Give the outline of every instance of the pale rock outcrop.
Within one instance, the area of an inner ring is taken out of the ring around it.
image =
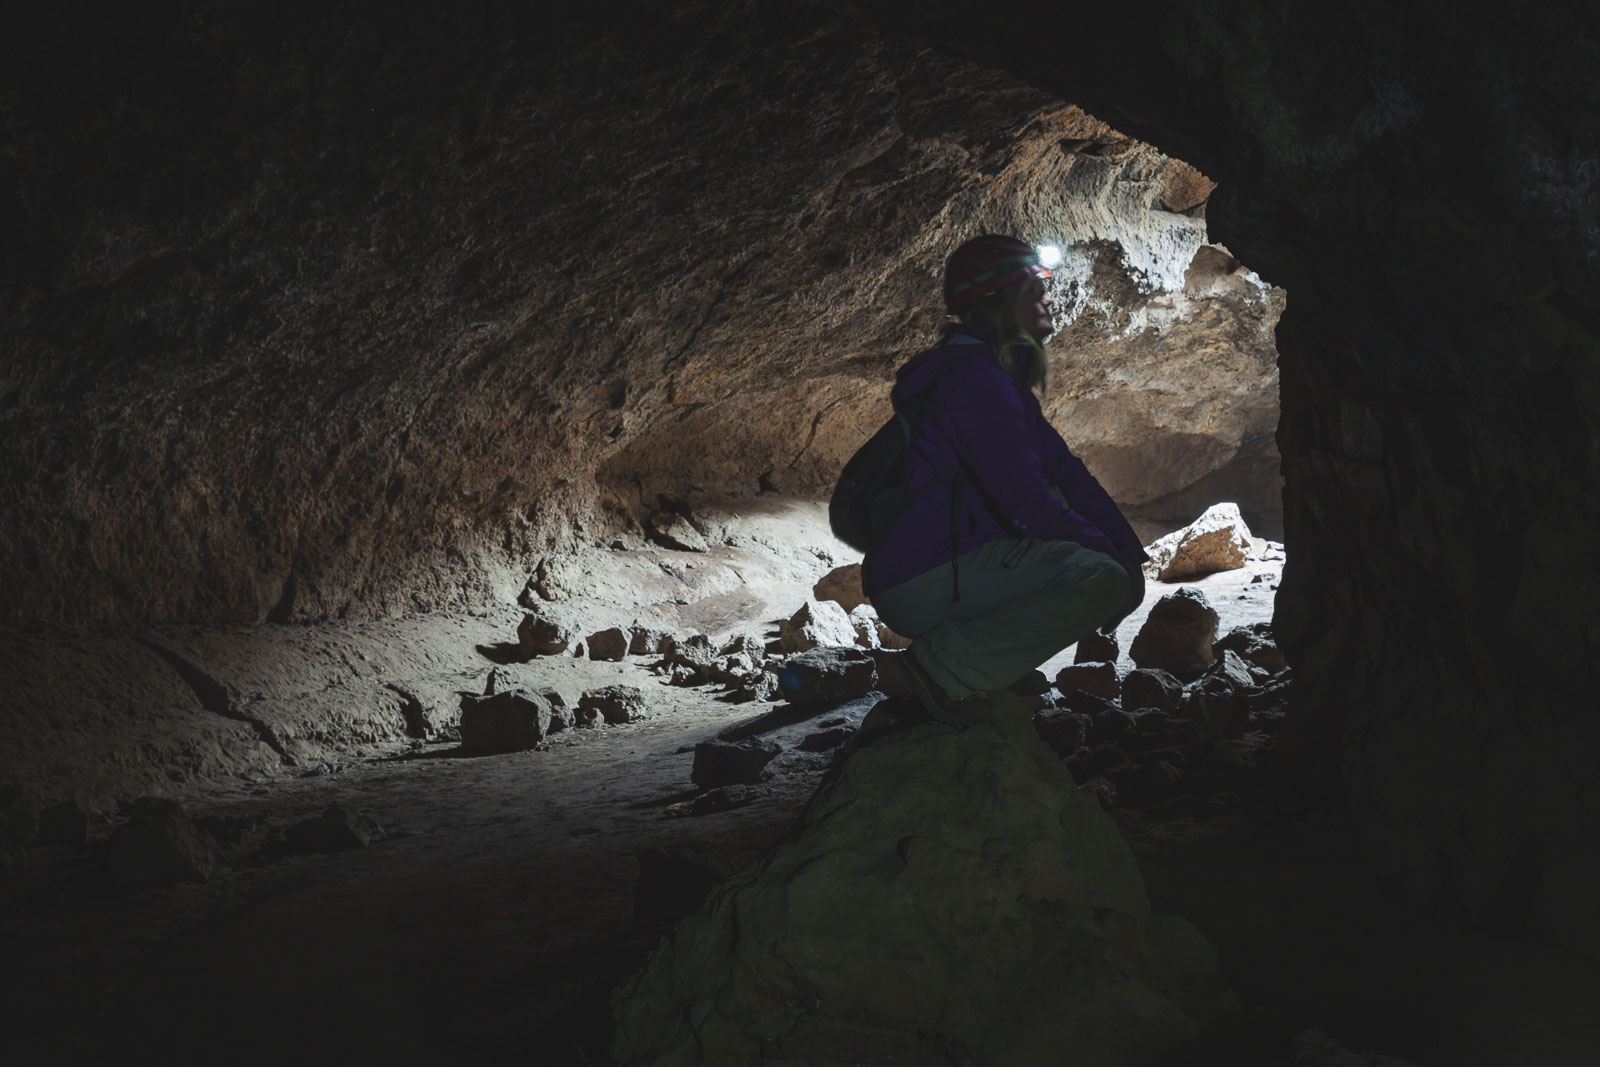
[[[799,652],[822,646],[847,646],[856,644],[857,636],[849,615],[839,604],[829,600],[809,600],[789,618],[779,624],[779,650],[784,653]]]
[[[1160,668],[1185,681],[1195,679],[1212,663],[1218,616],[1201,590],[1191,587],[1185,587],[1160,599],[1152,609],[1130,647],[1130,656],[1139,668]]]
[[[614,997],[614,1056],[620,1065],[901,1063],[940,1067],[1057,1063],[1068,1049],[1077,1064],[1133,1067],[1171,1061],[1194,1043],[1205,1020],[1232,1007],[1211,946],[1186,920],[1152,913],[1133,855],[1097,802],[1076,788],[1062,761],[1040,739],[1019,700],[1001,696],[994,721],[960,730],[932,724],[879,734],[854,751],[813,799],[796,831],[755,866],[721,886],[699,912],[683,921]]]
[[[883,644],[880,634],[882,624],[870,604],[862,603],[851,609],[849,617],[856,634],[856,643],[866,648],[880,648]]]
[[[1210,507],[1190,525],[1160,538],[1145,549],[1151,558],[1143,564],[1144,576],[1151,581],[1176,582],[1243,567],[1251,552],[1250,533],[1235,503],[1220,503]]]

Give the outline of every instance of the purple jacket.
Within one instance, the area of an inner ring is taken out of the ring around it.
[[[863,590],[871,597],[991,541],[1016,537],[1070,541],[1116,558],[1131,570],[1147,558],[1139,539],[1110,498],[1043,415],[1035,394],[1002,369],[995,356],[995,333],[982,325],[963,325],[948,343],[920,353],[900,368],[891,398],[914,425],[911,483],[916,488],[912,503],[890,528],[881,544],[863,560]],[[954,487],[947,472],[956,470],[966,473]],[[1050,492],[1057,488],[1066,504]]]

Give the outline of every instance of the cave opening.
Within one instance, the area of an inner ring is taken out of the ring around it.
[[[1370,1049],[1421,1063],[1585,1062],[1596,949],[1588,670],[1600,636],[1577,606],[1593,583],[1596,383],[1591,21],[1524,11],[1495,36],[1363,5],[1039,9],[1036,33],[997,32],[957,4],[642,5],[625,20],[486,2],[399,13],[357,5],[184,5],[145,17],[88,6],[46,17],[4,43],[0,294],[10,325],[0,366],[0,566],[0,912],[7,1032],[43,1062],[158,1049],[169,1062],[305,1059],[491,1062],[533,1044],[548,1062],[596,1063],[682,1005],[643,981],[669,924],[689,915],[716,945],[719,901],[761,912],[779,883],[824,922],[785,946],[758,940],[806,909],[766,922],[710,968],[716,981],[781,970],[824,943],[848,1010],[770,1021],[795,988],[737,984],[729,1041],[796,1061],[937,1062],[953,1046],[877,1046],[849,1025],[942,1006],[930,1032],[966,1033],[955,982],[849,965],[856,947],[901,934],[876,918],[886,876],[917,871],[931,910],[952,886],[1005,904],[1008,936],[956,938],[973,972],[1052,976],[985,1009],[1012,1062],[1044,1062],[1033,1040],[1079,1018],[1054,966],[1101,950],[1141,1011],[1143,1037],[1073,1030],[1085,1042],[1189,1041],[1189,1062],[1328,1064]],[[1211,665],[1172,688],[1133,669],[1141,612],[1110,647],[1065,649],[1032,679],[1030,731],[957,734],[884,727],[873,670],[901,639],[872,619],[821,501],[847,455],[882,419],[894,367],[938,332],[937,269],[950,246],[977,231],[1013,232],[1059,248],[1047,413],[1152,543],[1229,502],[1252,537],[1228,539],[1241,565],[1151,588],[1197,587],[1219,615]],[[882,825],[939,828],[805,854],[819,782],[847,797],[871,771],[904,782]],[[963,840],[956,783],[1005,769],[978,840]],[[1079,914],[1054,827],[1090,843],[1067,857],[1117,892]],[[827,701],[793,700],[773,664],[827,680]],[[949,929],[979,914],[958,891]]]

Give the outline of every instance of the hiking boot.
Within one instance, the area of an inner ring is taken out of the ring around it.
[[[889,687],[882,690],[892,696],[902,693],[913,696],[920,701],[930,717],[940,722],[953,725],[968,725],[992,719],[992,713],[978,697],[959,698],[949,695],[925,670],[909,650],[888,658],[881,673],[887,676],[884,680]]]

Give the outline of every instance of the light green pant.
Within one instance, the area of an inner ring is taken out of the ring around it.
[[[1115,615],[1129,597],[1130,583],[1125,569],[1113,558],[1070,542],[1009,539],[986,543],[956,560],[961,599],[953,600],[952,564],[947,563],[885,591],[871,601],[880,618],[894,631],[913,638],[910,650],[930,676],[955,698],[1005,688]]]

